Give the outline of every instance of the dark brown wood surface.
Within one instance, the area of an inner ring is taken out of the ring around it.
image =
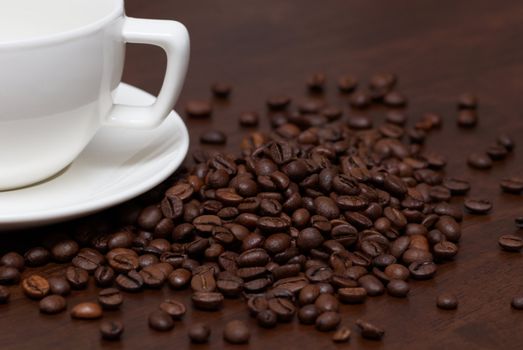
[[[523,259],[521,255],[502,252],[497,246],[498,235],[515,232],[514,217],[523,214],[523,197],[500,193],[498,182],[503,176],[523,173],[523,4],[519,1],[345,1],[275,1],[211,0],[205,1],[127,0],[127,14],[136,17],[175,19],[184,23],[190,31],[192,43],[190,70],[177,110],[183,112],[183,102],[191,98],[210,98],[209,84],[218,79],[233,83],[234,91],[230,102],[217,105],[211,121],[188,120],[192,149],[198,148],[198,136],[204,129],[216,127],[229,133],[228,150],[237,147],[244,131],[238,126],[237,117],[242,110],[263,110],[265,95],[283,92],[298,98],[305,95],[304,79],[312,72],[321,71],[328,75],[330,102],[347,107],[345,98],[337,95],[334,83],[338,75],[349,73],[358,76],[363,84],[374,71],[396,72],[400,78],[400,89],[410,97],[408,112],[413,120],[426,111],[438,112],[444,117],[445,127],[431,136],[426,146],[448,156],[447,173],[468,177],[473,185],[471,195],[489,198],[494,202],[493,214],[485,216],[466,216],[459,254],[455,261],[441,266],[435,280],[413,283],[409,298],[404,300],[385,296],[372,298],[362,306],[343,306],[343,323],[352,326],[360,316],[384,327],[387,332],[382,342],[363,341],[355,331],[349,345],[333,345],[328,334],[294,323],[281,325],[273,330],[261,330],[247,315],[243,302],[227,300],[223,311],[213,313],[189,312],[171,333],[157,333],[147,327],[146,316],[164,297],[173,296],[187,300],[188,292],[173,292],[167,288],[128,296],[121,311],[106,313],[105,318],[124,320],[126,330],[121,342],[111,343],[99,340],[98,321],[72,321],[67,313],[53,316],[40,315],[36,302],[27,300],[13,288],[12,302],[0,306],[0,349],[91,349],[95,348],[132,349],[217,349],[227,347],[220,336],[224,322],[236,318],[245,319],[253,329],[250,345],[232,347],[239,349],[326,349],[330,348],[379,349],[523,349],[523,312],[510,309],[511,296],[523,293]],[[159,49],[145,46],[129,46],[124,81],[156,94],[163,78],[165,58]],[[466,155],[477,148],[484,149],[500,132],[508,132],[519,143],[514,154],[487,172],[471,171],[465,164]],[[480,124],[472,131],[460,131],[455,124],[455,100],[464,91],[475,92],[480,98]],[[186,333],[187,325],[196,320],[209,322],[213,333],[210,345],[190,346]],[[44,232],[38,229],[28,233],[17,232],[1,238],[3,252],[11,246],[28,246]],[[460,304],[457,311],[441,311],[435,307],[436,294],[448,290],[459,296]],[[74,292],[68,305],[97,298],[92,284],[87,291]],[[47,275],[57,267],[48,266],[40,271]],[[264,119],[261,128],[266,130],[269,124]]]

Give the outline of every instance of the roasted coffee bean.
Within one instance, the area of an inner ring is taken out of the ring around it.
[[[101,308],[98,304],[89,302],[83,302],[85,303],[80,303],[74,306],[71,311],[71,317],[78,319],[82,319],[86,320],[97,319],[101,317],[103,313]]]
[[[51,254],[54,260],[58,262],[68,262],[77,254],[79,250],[79,246],[75,241],[71,240],[63,240],[53,245],[51,249]]]
[[[210,103],[210,102],[203,100],[191,100],[186,103],[185,108],[186,112],[189,117],[196,118],[206,118],[211,116],[212,112],[212,107]]]
[[[492,204],[489,200],[485,199],[473,198],[466,198],[464,202],[465,207],[470,213],[475,214],[487,214],[492,208]]]
[[[239,123],[241,126],[248,127],[254,127],[258,125],[259,121],[259,115],[258,113],[253,111],[248,111],[250,112],[245,112],[241,113],[239,119]]]
[[[124,329],[123,323],[119,321],[114,321],[110,320],[112,321],[105,321],[101,322],[100,327],[100,333],[102,338],[106,340],[114,341],[120,339],[123,333]]]
[[[484,153],[474,153],[468,156],[467,162],[470,167],[481,170],[490,169],[492,166],[492,161],[488,155]]]
[[[320,294],[320,290],[318,286],[314,284],[311,284],[304,287],[304,288],[300,290],[298,299],[301,305],[313,304]]]
[[[409,266],[409,270],[412,277],[416,279],[428,279],[432,278],[435,274],[437,269],[436,265],[433,262],[429,261],[414,261],[416,262],[412,262]]]
[[[351,287],[349,288],[342,288],[338,289],[338,298],[342,303],[355,304],[362,303],[366,300],[367,293],[366,289],[361,287]]]
[[[267,305],[269,309],[276,313],[277,317],[280,322],[290,322],[294,316],[296,312],[296,308],[292,301],[285,298],[273,298],[269,300]]]
[[[149,327],[157,331],[161,331],[161,332],[173,330],[174,326],[174,322],[171,316],[166,312],[162,310],[156,310],[151,312],[148,317],[148,321]]]
[[[523,228],[523,216],[522,216],[515,218],[515,223],[517,228]]]
[[[478,104],[478,101],[476,96],[470,93],[463,93],[463,94],[459,96],[458,103],[458,108],[463,109],[476,109]]]
[[[115,288],[106,288],[108,289],[103,289],[99,292],[98,297],[98,301],[101,306],[105,309],[111,310],[118,309],[122,305],[123,301],[123,297],[119,290]]]
[[[402,297],[400,298],[406,297],[410,289],[408,283],[403,280],[399,279],[391,279],[387,285],[387,291],[389,295],[396,297]]]
[[[499,237],[498,242],[499,246],[504,250],[510,252],[520,252],[523,247],[523,239],[518,236],[509,234],[506,234]]]
[[[109,238],[107,244],[109,249],[122,248],[129,248],[131,247],[135,237],[134,237],[133,233],[127,230],[123,230],[112,234]],[[91,251],[87,251],[86,253],[92,253]],[[79,254],[82,253],[83,249],[82,249]]]
[[[498,144],[501,145],[506,148],[508,152],[512,151],[515,146],[515,144],[512,138],[508,135],[503,134],[503,135],[498,136],[497,141]]]
[[[223,337],[226,342],[233,344],[244,344],[249,342],[250,336],[250,331],[246,324],[242,321],[238,320],[233,320],[226,323],[223,332]]]
[[[13,284],[17,283],[20,279],[20,273],[18,269],[14,267],[6,266],[0,266],[0,284]]]
[[[24,294],[30,298],[35,299],[41,299],[47,295],[50,291],[50,287],[48,281],[44,277],[35,274],[23,279],[21,285]]]
[[[102,254],[95,250],[90,248],[82,248],[78,253],[72,260],[72,263],[75,267],[80,268],[92,274],[100,265],[104,263],[105,259]]]
[[[65,310],[67,305],[66,300],[63,296],[57,295],[49,295],[40,300],[39,305],[40,312],[47,314],[54,314],[59,313]]]
[[[339,313],[337,312],[330,311],[322,313],[318,316],[315,323],[316,325],[316,329],[320,331],[330,331],[336,329],[341,322],[341,317]]]
[[[457,297],[453,294],[449,293],[443,293],[439,295],[438,296],[436,302],[437,307],[441,309],[448,310],[453,310],[457,308],[458,306],[458,301]]]
[[[4,286],[0,285],[0,304],[4,304],[8,302],[10,297],[10,292],[8,288]]]
[[[506,148],[500,145],[495,144],[490,146],[486,149],[486,151],[487,155],[494,161],[501,160],[505,158],[507,156],[508,152]]]
[[[370,274],[368,274],[363,276],[358,279],[358,283],[364,288],[369,296],[376,296],[380,295],[384,293],[385,288],[383,284],[379,279],[374,276]]]
[[[155,265],[151,266],[148,266],[142,269],[139,273],[142,278],[144,283],[147,287],[156,288],[160,288],[164,283],[167,277],[165,273],[159,268]]]
[[[112,285],[115,279],[116,275],[114,271],[111,267],[107,266],[100,266],[95,270],[94,274],[94,278],[97,285],[101,287],[106,287]]]
[[[308,281],[305,277],[299,276],[294,276],[296,277],[292,277],[284,278],[279,280],[274,283],[273,287],[278,287],[289,290],[293,293],[297,293],[303,288],[310,283]]]
[[[351,334],[351,332],[350,328],[346,327],[341,327],[333,334],[332,338],[333,342],[337,343],[341,343],[348,342],[350,338]]]
[[[178,268],[170,273],[168,277],[168,281],[170,286],[175,289],[180,289],[186,287],[189,283],[191,279],[192,275],[191,271],[188,270],[184,268]]]
[[[460,226],[453,217],[449,216],[443,216],[436,222],[436,227],[440,232],[444,234],[446,238],[450,241],[455,242],[459,241],[461,234],[461,230]]]
[[[228,98],[231,92],[232,88],[232,87],[229,83],[223,82],[217,82],[211,85],[211,90],[213,94],[215,97],[224,99]]]
[[[216,285],[218,289],[224,296],[229,297],[235,297],[239,296],[242,290],[243,286],[243,280],[239,277],[227,271],[222,271],[224,272],[220,272]]]
[[[208,130],[200,135],[200,142],[206,144],[211,144],[220,145],[225,144],[227,140],[227,136],[221,131],[217,130]]]
[[[314,304],[318,309],[321,312],[334,311],[338,311],[339,309],[339,303],[337,299],[331,294],[323,293],[325,294],[320,294],[320,295],[316,300]]]
[[[172,299],[168,299],[166,300],[160,304],[160,309],[170,315],[172,318],[177,319],[181,318],[185,315],[186,311],[186,307],[185,306],[182,302]]]
[[[313,324],[317,321],[316,320],[320,314],[320,312],[316,306],[312,304],[311,304],[301,307],[298,311],[298,318],[300,323],[303,324],[310,325],[308,324]]]
[[[139,261],[137,256],[129,254],[118,254],[113,257],[108,259],[109,264],[115,271],[120,272],[126,272],[140,268],[139,267]]]
[[[501,180],[500,185],[501,189],[506,193],[519,194],[523,191],[523,178],[517,177],[513,177],[509,178],[505,178]]]
[[[259,312],[256,317],[257,318],[257,322],[260,327],[267,328],[273,328],[276,326],[277,322],[277,315],[274,311],[267,309]]]
[[[514,297],[513,297],[511,301],[511,307],[514,309],[519,310],[523,310],[523,296],[519,295]]]
[[[339,217],[340,213],[339,209],[335,202],[331,198],[324,196],[319,196],[314,199],[314,203],[317,214],[321,215],[329,219],[334,219]]]
[[[195,308],[206,311],[214,311],[220,309],[223,305],[224,296],[220,293],[214,292],[196,292],[192,294],[191,299]]]
[[[355,90],[358,84],[358,83],[357,79],[353,76],[349,75],[339,76],[337,83],[338,88],[340,92],[347,93],[351,92]]]
[[[467,109],[466,109],[458,111],[457,122],[458,126],[459,126],[463,128],[471,128],[477,125],[478,121],[478,116],[476,111]]]
[[[436,243],[433,247],[434,256],[437,258],[442,259],[451,259],[457,254],[458,250],[458,246],[455,244],[449,241],[443,241]]]
[[[366,339],[375,340],[380,340],[384,337],[385,331],[379,327],[378,327],[371,323],[360,319],[356,320],[356,324],[360,330],[361,336]]]
[[[71,266],[67,268],[65,272],[65,276],[70,285],[75,289],[82,289],[86,288],[89,280],[89,275],[87,271],[81,268]]]
[[[211,330],[209,326],[207,324],[203,323],[194,323],[192,324],[191,324],[188,330],[188,336],[191,341],[192,342],[198,344],[207,343],[211,334]]]
[[[136,292],[140,290],[144,284],[143,279],[139,273],[134,270],[132,270],[126,273],[123,273],[117,276],[115,281],[117,286],[121,289],[128,292]]]
[[[20,271],[23,270],[25,263],[24,257],[19,254],[15,252],[9,252],[2,256],[0,260],[0,266],[11,267],[12,267]]]
[[[54,294],[64,296],[69,294],[71,290],[71,286],[67,280],[66,278],[59,276],[52,276],[48,278],[48,281],[50,289],[50,294]]]
[[[194,270],[192,274],[191,287],[194,291],[199,292],[213,292],[216,288],[216,281],[214,277],[214,270],[211,266],[203,265]]]
[[[138,258],[140,268],[143,268],[154,265],[160,262],[159,258],[155,255],[151,254],[143,254],[145,255],[140,255]]]
[[[323,243],[324,239],[320,232],[315,228],[310,227],[300,231],[300,232],[296,242],[297,246],[302,250],[307,251],[318,247]]]
[[[46,248],[42,247],[35,247],[30,249],[24,254],[25,264],[31,267],[38,267],[42,266],[46,264],[50,261],[51,257],[51,253]]]

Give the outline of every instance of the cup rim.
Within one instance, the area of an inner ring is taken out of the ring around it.
[[[114,8],[111,12],[95,21],[88,23],[88,24],[64,31],[47,35],[37,37],[18,40],[14,40],[3,42],[0,41],[0,50],[4,49],[8,49],[30,47],[47,45],[70,40],[83,35],[97,31],[116,18],[124,14],[124,0],[115,0],[115,4]]]

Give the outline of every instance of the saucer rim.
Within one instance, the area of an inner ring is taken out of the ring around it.
[[[16,214],[10,214],[6,216],[0,215],[0,231],[12,230],[16,230],[55,223],[89,215],[122,203],[138,196],[148,191],[156,186],[166,179],[178,169],[185,159],[188,152],[190,141],[187,127],[177,112],[172,110],[167,118],[172,118],[175,125],[180,128],[180,144],[173,153],[180,155],[168,162],[164,168],[153,176],[146,179],[137,186],[135,186],[126,191],[103,197],[84,203],[80,203],[53,209]],[[146,95],[148,99],[156,99],[153,95],[133,85],[121,82],[117,89],[124,88]]]

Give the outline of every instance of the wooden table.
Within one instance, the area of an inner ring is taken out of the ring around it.
[[[188,120],[192,149],[198,147],[198,136],[204,129],[216,127],[229,133],[228,150],[239,145],[242,130],[237,123],[238,112],[252,109],[263,110],[265,95],[282,92],[298,97],[305,93],[304,80],[312,72],[321,71],[327,74],[332,97],[337,76],[346,73],[356,74],[364,82],[375,71],[396,72],[400,78],[400,89],[410,97],[409,114],[413,120],[426,111],[440,112],[445,122],[444,129],[431,136],[427,146],[449,157],[447,172],[469,178],[474,185],[470,194],[492,199],[495,211],[488,216],[466,216],[460,253],[455,261],[441,266],[435,280],[413,283],[410,297],[404,300],[385,296],[372,298],[362,306],[343,306],[343,323],[350,325],[360,316],[386,328],[386,336],[382,342],[363,341],[355,332],[349,344],[337,346],[358,349],[521,349],[523,345],[523,312],[510,309],[511,296],[523,292],[523,261],[520,254],[502,252],[497,246],[498,235],[515,232],[514,217],[523,214],[523,200],[520,196],[501,194],[498,185],[499,178],[523,172],[523,118],[522,114],[523,78],[523,4],[518,1],[386,1],[380,2],[335,0],[267,1],[209,1],[127,0],[127,14],[137,17],[176,19],[184,23],[191,33],[192,47],[190,70],[177,110],[190,98],[209,98],[209,84],[218,79],[235,84],[231,103],[218,106],[211,121]],[[247,315],[243,302],[227,300],[223,311],[214,313],[189,312],[172,332],[160,334],[147,328],[146,317],[165,296],[187,298],[188,292],[173,292],[166,287],[160,291],[149,291],[128,297],[121,311],[105,313],[107,319],[123,319],[126,329],[122,342],[112,343],[99,340],[97,321],[71,321],[67,312],[54,316],[41,316],[35,303],[14,292],[11,303],[0,306],[0,349],[82,349],[105,348],[182,349],[227,348],[220,335],[224,322],[235,318],[246,319],[252,327],[252,340],[248,346],[235,346],[236,349],[321,349],[334,348],[329,335],[295,323],[280,325],[274,330],[261,330]],[[143,46],[129,46],[124,80],[156,94],[160,87],[165,61],[159,49]],[[477,147],[483,150],[500,132],[509,132],[519,143],[514,154],[487,172],[471,170],[465,164],[466,155]],[[455,104],[457,96],[464,91],[472,91],[480,97],[480,125],[472,131],[459,130],[455,124]],[[186,335],[187,325],[194,321],[206,321],[213,327],[212,343],[200,346],[190,345]],[[435,307],[436,294],[448,290],[459,296],[460,304],[457,311],[441,311]],[[34,229],[33,234],[17,233],[1,238],[3,248],[28,245],[43,232]],[[68,299],[70,305],[80,301],[96,299],[93,285],[86,291],[76,292]],[[57,267],[48,266],[40,272],[48,273]],[[261,129],[269,128],[265,119]]]

